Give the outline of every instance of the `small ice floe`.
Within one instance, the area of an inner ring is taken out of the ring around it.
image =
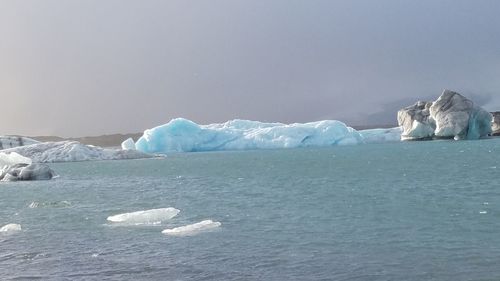
[[[487,214],[487,211],[479,211],[479,214]]]
[[[10,233],[17,232],[22,230],[20,224],[16,224],[13,223],[5,225],[0,228],[0,233]]]
[[[163,208],[146,210],[126,213],[110,216],[107,219],[108,221],[116,223],[141,224],[157,224],[164,220],[168,220],[176,216],[180,211],[177,209],[169,207],[170,208]]]
[[[174,236],[187,236],[196,234],[202,231],[204,231],[214,229],[222,225],[221,224],[220,222],[215,222],[211,220],[205,220],[200,222],[184,226],[168,229],[163,230],[162,233],[167,235]]]

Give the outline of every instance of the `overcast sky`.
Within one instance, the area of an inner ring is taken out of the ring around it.
[[[199,1],[54,0],[0,0],[0,87],[1,111],[0,134],[83,136],[110,133],[138,132],[168,122],[171,118],[184,117],[203,124],[238,118],[264,121],[301,122],[335,118],[351,125],[395,123],[396,109],[420,99],[435,99],[445,87],[464,93],[491,110],[500,110],[500,1],[472,0],[468,1],[412,0],[321,1],[317,0],[221,0]]]

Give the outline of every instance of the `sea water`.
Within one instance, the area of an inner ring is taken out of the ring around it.
[[[161,159],[65,163],[50,165],[61,177],[48,181],[0,183],[0,226],[10,223],[21,224],[22,230],[0,234],[0,280],[317,280],[500,280],[500,138],[476,141],[437,141],[345,146],[328,148],[173,154]],[[181,210],[175,217],[155,223],[133,224],[116,224],[106,220],[109,216],[130,212],[170,207]],[[185,236],[162,235],[163,230],[197,223],[205,220],[220,222],[219,227]]]

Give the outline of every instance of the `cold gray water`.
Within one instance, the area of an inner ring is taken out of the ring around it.
[[[68,163],[50,165],[61,177],[48,181],[0,183],[0,226],[10,223],[21,224],[22,232],[0,233],[0,280],[343,280],[500,280],[500,138],[476,141],[436,141],[346,146],[318,149],[304,149],[178,154],[162,159]],[[117,225],[105,220],[109,216],[127,212],[172,207],[181,210],[177,216],[160,224]],[[163,229],[195,223],[206,219],[221,222],[221,227],[187,236],[169,236],[161,233]]]

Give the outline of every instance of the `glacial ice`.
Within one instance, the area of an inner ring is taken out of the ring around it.
[[[55,175],[54,171],[46,164],[36,163],[28,164],[24,164],[21,163],[19,164],[2,166],[4,167],[0,169],[0,181],[19,181],[42,180],[48,180],[52,179]]]
[[[487,136],[492,133],[492,115],[463,96],[458,93],[448,90],[444,90],[437,100],[433,102],[418,102],[414,105],[401,109],[398,113],[398,124],[403,127],[402,140],[413,139],[425,139],[435,137],[443,138],[466,139],[477,139],[481,137]]]
[[[397,116],[398,121],[399,125],[403,128],[401,136],[401,140],[408,140],[425,139],[433,137],[436,126],[435,121],[430,115],[429,109],[432,105],[432,102],[418,101],[416,104],[409,106],[398,111]]]
[[[30,138],[18,136],[0,136],[0,150],[2,149],[6,149],[21,146],[34,144],[39,142],[35,140]]]
[[[23,156],[15,152],[6,153],[4,152],[0,152],[0,166],[8,165],[25,164],[30,164],[32,163],[32,159]]]
[[[50,168],[50,167],[45,164],[32,163],[32,159],[23,156],[15,152],[11,152],[9,153],[4,151],[0,152],[0,181],[15,181],[22,180],[20,181],[33,180],[45,180],[52,179],[55,174]]]
[[[174,228],[170,229],[166,229],[162,231],[162,233],[167,235],[174,236],[187,236],[196,234],[202,231],[210,230],[218,227],[221,226],[221,222],[215,222],[211,220],[205,220],[200,222],[192,224]]]
[[[0,228],[0,233],[8,233],[17,232],[22,230],[21,225],[19,224],[10,223],[10,224],[5,225]]]
[[[154,156],[135,150],[130,150],[110,149],[89,145],[85,145],[75,141],[63,141],[59,142],[42,142],[30,145],[17,147],[0,151],[6,153],[10,153],[14,152],[29,158],[36,163],[65,162],[96,160],[108,160],[127,159],[150,158]]]
[[[363,143],[379,143],[392,142],[396,142],[400,141],[402,132],[402,128],[400,127],[393,127],[395,128],[373,129],[359,130],[358,132],[360,133],[363,139]]]
[[[114,215],[107,218],[108,221],[116,223],[139,224],[153,224],[164,221],[164,220],[168,220],[176,216],[180,211],[177,209],[169,207],[170,208],[163,208],[146,210],[133,212]]]
[[[128,139],[122,142],[121,145],[122,149],[125,150],[130,150],[135,149],[135,144],[132,138],[128,138]]]
[[[344,145],[386,141],[399,140],[400,134],[400,128],[358,131],[337,120],[328,120],[306,123],[283,124],[279,123],[267,123],[245,120],[234,120],[219,124],[199,125],[187,119],[179,118],[172,120],[168,123],[145,131],[143,136],[135,143],[135,149],[148,153],[191,152],[206,151],[233,150],[268,149]],[[132,144],[127,143],[127,147]]]

